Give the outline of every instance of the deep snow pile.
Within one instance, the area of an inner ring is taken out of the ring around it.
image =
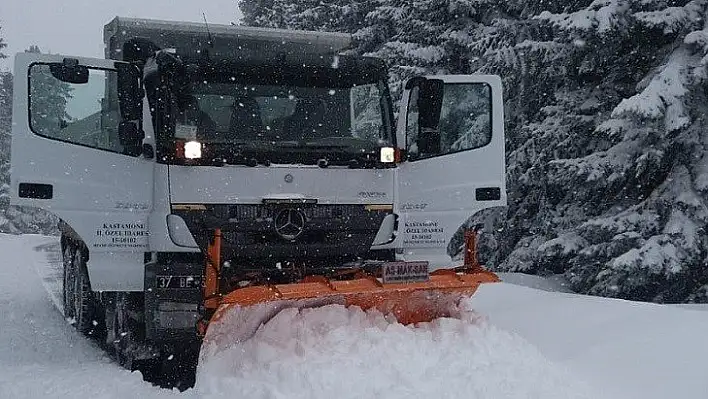
[[[524,340],[488,324],[470,312],[463,320],[443,319],[414,328],[388,322],[379,311],[364,312],[357,308],[347,309],[340,305],[330,305],[319,309],[286,309],[260,329],[252,339],[232,347],[210,358],[200,366],[197,378],[197,391],[207,397],[231,396],[255,398],[287,397],[292,398],[356,398],[371,397],[404,398],[599,398],[567,370],[551,362]]]

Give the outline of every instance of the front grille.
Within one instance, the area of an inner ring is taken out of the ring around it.
[[[229,207],[228,215],[229,219],[241,220],[245,220],[263,218],[273,218],[272,209],[264,207],[263,205],[234,205]]]
[[[259,219],[272,219],[278,212],[287,207],[294,208],[301,210],[307,219],[345,219],[359,216],[367,212],[363,205],[319,205],[285,206],[254,204],[230,205],[228,215],[230,221],[241,221]]]
[[[369,208],[362,204],[343,204],[333,205],[311,204],[226,204],[208,206],[205,211],[174,211],[183,217],[199,246],[203,249],[207,248],[216,228],[222,229],[222,254],[225,259],[249,259],[253,262],[274,261],[292,259],[323,258],[363,256],[368,252],[384,218],[391,213],[390,209]],[[293,239],[285,230],[276,228],[279,213],[288,210],[297,210],[303,213],[305,221],[301,231]]]

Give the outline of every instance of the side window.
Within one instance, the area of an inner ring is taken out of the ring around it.
[[[123,148],[119,141],[118,128],[120,117],[117,95],[117,73],[113,70],[89,69],[88,83],[74,84],[61,81],[53,76],[48,64],[34,64],[30,67],[29,78],[29,97],[30,126],[33,132],[41,136],[85,146],[116,152],[122,152]]]
[[[441,110],[437,128],[424,130],[419,129],[418,124],[419,109],[418,104],[418,87],[413,88],[411,92],[406,125],[407,147],[409,156],[412,160],[432,157],[479,148],[489,144],[492,138],[491,107],[492,102],[491,87],[484,83],[447,83],[444,87]]]

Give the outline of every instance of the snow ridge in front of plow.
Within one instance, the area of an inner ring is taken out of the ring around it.
[[[262,398],[355,398],[368,397],[391,398],[557,398],[600,398],[588,386],[562,367],[552,363],[523,339],[494,327],[473,312],[463,312],[460,318],[443,318],[413,326],[404,326],[374,310],[367,311],[338,304],[326,304],[320,307],[290,307],[265,305],[250,312],[260,312],[267,324],[257,324],[250,335],[241,323],[247,315],[234,312],[221,318],[218,328],[207,334],[197,375],[197,390],[200,397],[239,397]],[[233,332],[249,339],[234,338]]]

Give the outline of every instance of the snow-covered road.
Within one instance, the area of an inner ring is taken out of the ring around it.
[[[63,318],[52,302],[37,271],[45,272],[46,283],[52,284],[54,276],[50,275],[48,254],[56,253],[35,251],[35,247],[56,243],[54,239],[35,236],[14,236],[0,235],[0,257],[3,261],[0,270],[0,397],[13,399],[36,398],[79,398],[168,397],[172,393],[144,383],[139,374],[132,374],[116,365],[92,342],[79,336]]]
[[[196,387],[182,393],[157,388],[143,381],[139,373],[130,373],[117,366],[93,343],[79,336],[63,319],[51,300],[60,280],[55,238],[0,235],[0,382],[0,398],[91,398],[158,397],[341,398],[369,397],[392,398],[638,398],[708,398],[708,372],[703,364],[708,357],[708,318],[704,312],[676,307],[627,302],[553,292],[553,284],[541,284],[537,279],[501,276],[510,283],[483,285],[467,306],[476,313],[467,320],[444,320],[414,329],[387,322],[377,315],[335,307],[298,312],[283,312],[246,344],[232,348],[200,365]],[[533,285],[542,289],[525,288],[516,284]]]

